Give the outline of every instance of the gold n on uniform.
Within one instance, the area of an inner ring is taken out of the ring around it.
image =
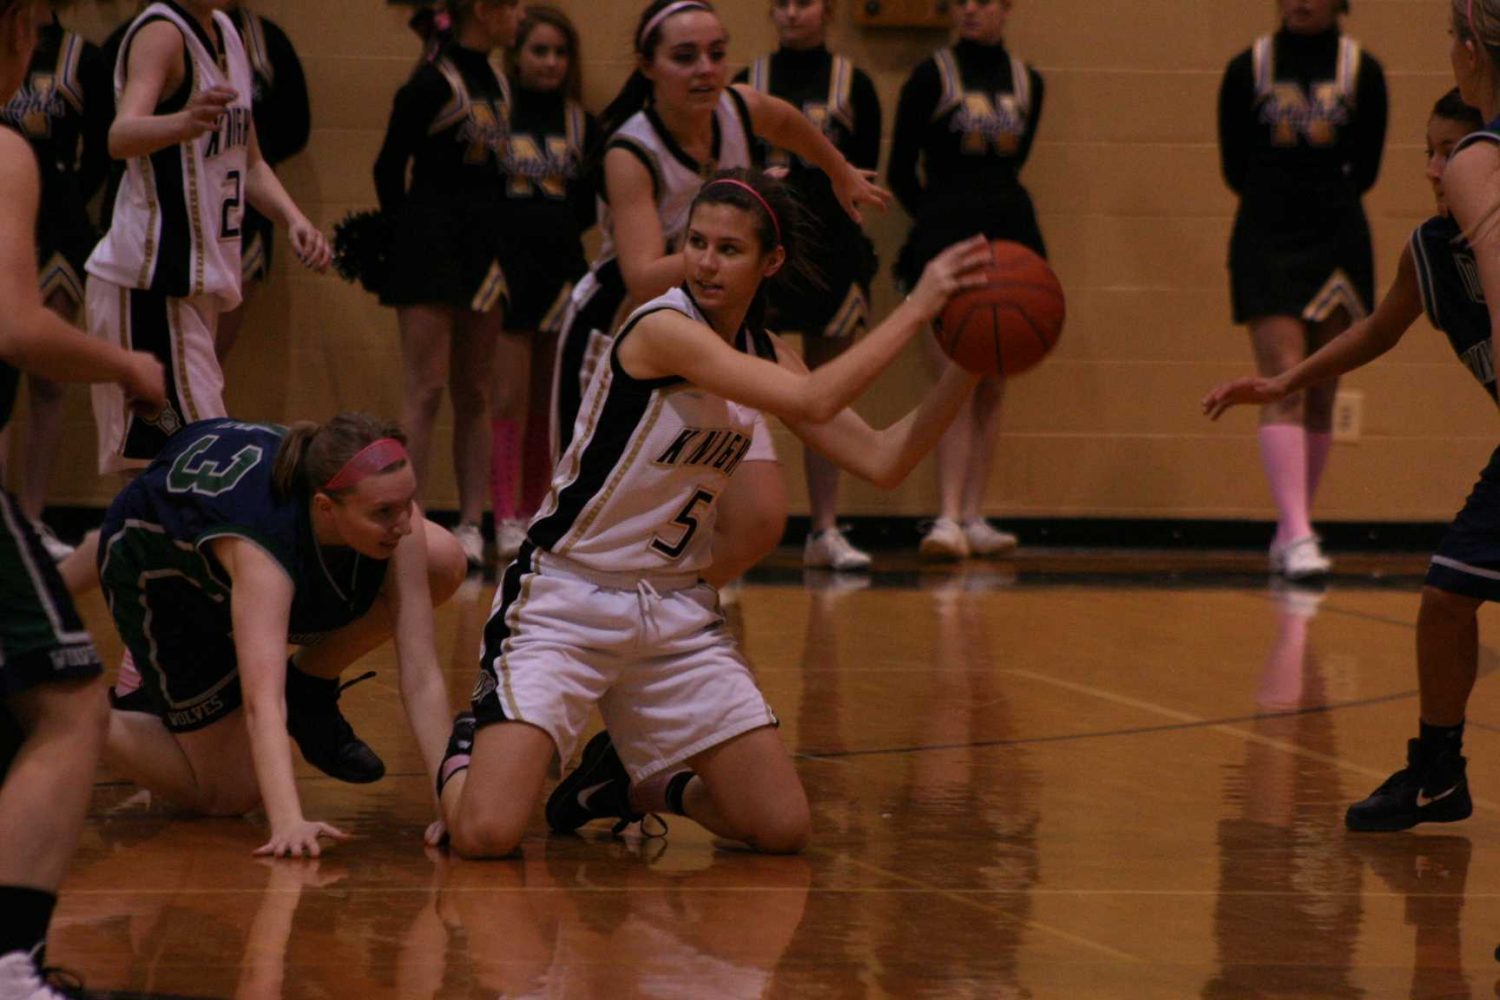
[[[831,65],[827,95],[823,101],[805,101],[800,108],[804,116],[829,139],[836,142],[835,126],[840,125],[851,134],[855,130],[851,96],[854,73],[853,64],[844,56],[833,56]],[[762,93],[771,94],[771,61],[769,56],[762,56],[752,63],[748,72],[748,82],[752,88]],[[790,165],[793,155],[785,149],[773,148],[767,154],[766,167],[785,167]]]
[[[477,166],[493,163],[498,167],[504,157],[509,135],[511,97],[507,77],[493,58],[489,65],[498,87],[499,99],[475,99],[457,68],[449,59],[443,58],[435,62],[435,68],[442,74],[449,85],[451,94],[449,101],[434,119],[428,130],[428,135],[435,135],[460,125],[459,140],[468,144],[464,163]]]
[[[953,112],[951,128],[961,134],[961,148],[965,154],[982,155],[992,150],[1001,155],[1010,155],[1018,149],[1026,130],[1030,112],[1030,77],[1024,62],[1010,55],[1011,92],[990,92],[965,90],[956,54],[951,47],[937,51],[934,57],[939,72],[942,90],[938,104],[933,114],[934,122]]]
[[[566,102],[564,113],[564,134],[537,134],[515,131],[510,134],[505,167],[508,178],[508,194],[514,198],[527,198],[538,192],[551,199],[562,200],[568,196],[568,183],[582,160],[587,118],[581,105],[571,99]]]
[[[1260,120],[1271,127],[1272,144],[1278,147],[1291,147],[1303,142],[1315,147],[1331,146],[1337,142],[1339,127],[1347,122],[1355,101],[1355,88],[1360,60],[1360,47],[1352,38],[1340,37],[1335,73],[1332,80],[1313,81],[1310,91],[1296,80],[1280,80],[1276,79],[1274,39],[1268,35],[1257,39],[1252,50],[1253,73]]]

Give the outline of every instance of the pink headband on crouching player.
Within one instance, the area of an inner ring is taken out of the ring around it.
[[[778,246],[783,244],[782,231],[778,216],[766,198],[751,185],[735,178],[721,178],[711,182],[708,186],[723,185],[731,185],[742,189],[748,192],[762,205],[772,222]]]
[[[409,461],[408,452],[401,442],[393,438],[382,438],[371,443],[357,453],[332,477],[319,489],[329,493],[349,488],[403,460]]]
[[[637,51],[643,51],[646,39],[669,18],[681,12],[694,9],[708,11],[712,11],[711,7],[699,0],[680,0],[667,6],[646,22],[637,38]]]

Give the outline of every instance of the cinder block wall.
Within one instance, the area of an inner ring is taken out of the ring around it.
[[[1276,22],[1272,0],[1149,0],[1125,5],[1084,0],[1017,0],[1010,45],[1047,75],[1046,117],[1024,179],[1035,196],[1054,263],[1069,295],[1069,324],[1055,358],[1011,387],[991,496],[994,513],[1043,516],[1268,517],[1272,511],[1259,469],[1252,412],[1235,412],[1215,426],[1199,416],[1197,403],[1211,383],[1250,370],[1247,337],[1230,324],[1224,261],[1234,203],[1218,175],[1214,99],[1227,60]],[[1363,437],[1336,448],[1318,507],[1325,519],[1431,520],[1451,517],[1493,444],[1491,406],[1424,321],[1386,358],[1346,382],[1364,393]],[[401,381],[393,315],[359,289],[298,270],[281,245],[275,279],[257,301],[228,372],[232,413],[251,418],[318,418],[348,407],[397,413]],[[259,0],[258,8],[286,28],[303,55],[313,94],[314,130],[309,150],[283,168],[285,182],[312,217],[325,225],[374,200],[370,171],[393,95],[418,49],[399,11],[374,0]],[[1367,203],[1376,239],[1378,281],[1390,280],[1403,239],[1432,208],[1422,170],[1423,129],[1430,104],[1449,86],[1445,0],[1359,0],[1346,26],[1386,65],[1393,118],[1382,176]],[[888,138],[898,88],[911,66],[947,39],[943,32],[857,28],[843,0],[833,41],[876,79],[884,106]],[[628,72],[636,3],[563,1],[583,26],[587,100],[601,108]],[[52,494],[57,503],[103,504],[113,489],[93,474],[92,429],[84,391],[70,399],[67,439]],[[894,494],[851,482],[845,493],[850,514],[922,515],[935,505],[930,469],[922,467]],[[893,418],[920,398],[929,376],[915,350],[882,380],[860,409],[873,421]],[[721,3],[738,64],[775,44],[764,1]],[[101,38],[134,4],[78,4],[63,17],[93,38]],[[897,209],[870,224],[884,262],[893,260],[908,223]],[[805,509],[799,447],[784,435],[779,439],[796,510]],[[432,493],[435,507],[455,505],[451,471],[443,457]],[[876,305],[888,309],[895,296],[883,272]],[[449,425],[445,415],[435,447],[446,457]]]

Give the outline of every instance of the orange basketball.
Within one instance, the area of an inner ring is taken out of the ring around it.
[[[1014,242],[999,240],[991,242],[992,262],[987,269],[988,283],[955,295],[941,313],[935,326],[938,342],[948,356],[968,370],[986,376],[1015,376],[1037,365],[1057,343],[1065,319],[1065,299],[1059,281],[1045,260],[1028,248]]]

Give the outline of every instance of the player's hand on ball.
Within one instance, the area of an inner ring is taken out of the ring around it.
[[[936,316],[952,296],[961,291],[982,286],[987,282],[987,268],[994,258],[988,240],[984,235],[977,235],[946,248],[929,262],[909,298],[930,319]]]
[[[323,233],[305,218],[291,224],[289,234],[294,251],[298,258],[306,267],[319,273],[326,271],[332,260],[332,252],[329,244]]]
[[[194,91],[183,111],[183,140],[188,142],[216,129],[219,121],[228,105],[238,96],[234,89],[224,86],[215,86],[204,90]]]
[[[1203,413],[1215,421],[1229,408],[1236,405],[1265,405],[1281,399],[1287,394],[1287,388],[1279,379],[1252,376],[1241,378],[1222,384],[1207,395],[1202,402]]]
[[[325,837],[335,841],[348,841],[350,836],[330,824],[317,821],[302,820],[282,828],[273,828],[271,839],[253,852],[254,856],[284,857],[295,858],[306,857],[315,858],[321,856],[320,837]]]
[[[127,364],[118,381],[133,409],[145,416],[153,416],[166,406],[165,385],[165,374],[163,366],[158,359],[149,353],[141,351],[131,351],[128,356]]]
[[[862,204],[875,206],[883,210],[888,209],[894,198],[890,192],[876,183],[877,173],[847,165],[841,176],[833,179],[835,193],[842,207],[856,223],[863,224],[863,217],[858,207]]]

